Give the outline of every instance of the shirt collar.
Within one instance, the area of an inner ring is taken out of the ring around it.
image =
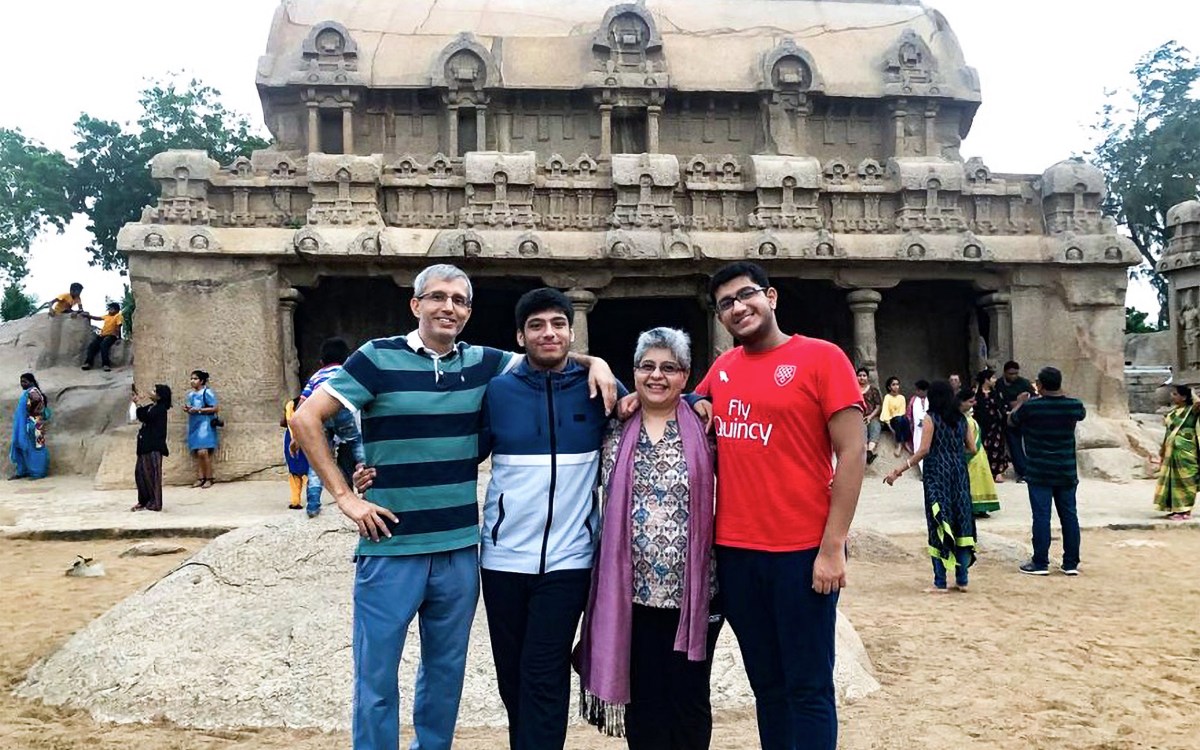
[[[419,334],[419,330],[412,330],[405,338],[408,345],[413,351],[419,354],[424,354],[434,359],[447,358],[451,357],[458,352],[458,343],[456,342],[451,350],[443,354],[438,353],[427,347],[425,345]]]

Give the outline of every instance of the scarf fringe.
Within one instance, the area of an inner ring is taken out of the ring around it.
[[[594,726],[605,736],[621,738],[625,737],[625,705],[608,703],[580,686],[580,715],[588,724]]]

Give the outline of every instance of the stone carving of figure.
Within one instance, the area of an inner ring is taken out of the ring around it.
[[[159,248],[164,247],[165,242],[163,236],[155,231],[146,235],[144,239],[144,246],[150,248]]]
[[[759,245],[758,250],[761,257],[776,257],[778,250],[774,242],[766,241]]]
[[[207,249],[209,246],[209,240],[203,235],[198,234],[191,237],[189,244],[192,249],[203,250]]]
[[[463,245],[464,255],[467,257],[478,257],[481,253],[482,249],[479,241],[474,239],[467,239]]]
[[[315,253],[319,251],[319,244],[315,238],[310,236],[306,236],[301,238],[298,244],[298,249],[302,252],[311,253]]]
[[[820,242],[816,248],[816,255],[819,257],[831,257],[833,254],[833,247],[831,243],[827,242]]]
[[[538,255],[538,247],[536,243],[531,240],[523,240],[518,247],[518,252],[521,257],[532,257]]]
[[[1183,330],[1185,365],[1188,370],[1200,369],[1200,308],[1195,301],[1195,291],[1192,292],[1192,302],[1184,303],[1180,311],[1180,319]]]
[[[368,254],[375,255],[380,253],[380,244],[377,237],[372,236],[363,239],[361,242],[361,252]]]
[[[495,203],[502,205],[507,203],[507,175],[503,172],[496,172],[494,176]]]
[[[1066,252],[1066,259],[1072,261],[1081,261],[1083,258],[1083,253],[1081,249],[1077,247],[1069,247]]]
[[[981,249],[979,245],[972,243],[965,246],[963,253],[964,257],[970,259],[979,259],[981,256]]]

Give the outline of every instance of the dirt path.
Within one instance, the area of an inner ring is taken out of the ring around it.
[[[1200,553],[1200,533],[1195,528],[1151,531],[1085,531],[1083,576],[1022,577],[1010,567],[984,562],[972,571],[972,593],[935,596],[921,593],[930,574],[924,560],[899,563],[853,562],[843,607],[862,635],[884,690],[842,711],[842,747],[851,750],[957,747],[1084,750],[1183,749],[1200,747],[1200,587],[1196,571]],[[347,747],[347,737],[303,730],[195,731],[159,724],[126,726],[98,724],[82,713],[63,711],[15,698],[10,691],[32,663],[94,617],[178,564],[180,557],[118,558],[131,541],[48,542],[0,540],[0,605],[4,636],[0,642],[0,748],[155,750],[206,748],[272,750]],[[753,714],[748,712],[718,714],[712,747],[757,747]],[[103,560],[109,576],[101,579],[70,579],[61,574],[78,552]],[[503,746],[504,734],[495,730],[462,731],[456,749],[489,750]],[[622,742],[601,738],[588,727],[572,729],[567,747],[588,750],[624,747]],[[906,548],[920,549],[919,537],[900,537]],[[204,540],[172,540],[196,550]],[[170,638],[170,633],[150,633],[147,638]]]

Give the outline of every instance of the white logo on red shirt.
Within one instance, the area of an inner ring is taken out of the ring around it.
[[[797,368],[795,365],[779,365],[776,369],[774,376],[774,380],[777,385],[782,387],[789,383],[796,374]]]

